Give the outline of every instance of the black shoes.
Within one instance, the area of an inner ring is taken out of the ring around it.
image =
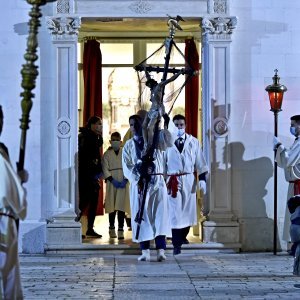
[[[86,235],[88,237],[98,238],[102,238],[102,235],[101,235],[97,233],[93,230],[87,230]]]
[[[187,240],[186,237],[183,241],[183,244],[189,244],[188,238]]]
[[[177,255],[181,253],[181,247],[174,247],[173,251],[173,255]]]
[[[79,222],[81,218],[82,214],[80,213],[75,217],[74,221],[77,222]]]

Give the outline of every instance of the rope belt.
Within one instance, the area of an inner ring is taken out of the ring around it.
[[[300,195],[300,179],[293,181],[289,181],[289,183],[294,183],[294,196],[296,195]]]
[[[175,198],[177,197],[178,187],[178,177],[190,174],[192,173],[179,173],[177,174],[167,174],[169,175],[166,175],[170,177],[168,182],[167,185],[168,194],[172,196],[171,197]]]
[[[1,216],[6,216],[15,220],[16,220],[14,216],[9,214],[0,212],[0,216],[3,215]]]

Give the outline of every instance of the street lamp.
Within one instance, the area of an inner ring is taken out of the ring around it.
[[[283,95],[286,90],[287,92],[287,88],[279,83],[280,78],[277,74],[278,70],[276,69],[274,70],[275,74],[273,78],[273,83],[272,85],[268,85],[265,89],[268,93],[271,107],[270,111],[273,111],[274,115],[274,134],[277,138],[278,130],[278,114],[281,110],[282,103],[283,99]],[[277,163],[274,158],[274,225],[273,231],[274,229],[273,244],[273,254],[276,255],[277,253]],[[275,151],[274,157],[275,158],[276,153]]]

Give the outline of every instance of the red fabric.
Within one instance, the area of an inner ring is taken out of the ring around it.
[[[83,61],[83,67],[84,89],[84,97],[83,120],[83,124],[85,125],[90,117],[95,115],[101,117],[102,117],[102,57],[100,49],[100,44],[95,40],[89,40],[84,44]]]
[[[100,48],[100,43],[95,40],[89,40],[84,44],[83,61],[83,68],[84,90],[84,96],[83,119],[83,124],[85,125],[91,116],[98,116],[102,118],[102,56]],[[103,194],[103,183],[101,183],[101,187],[99,193],[97,215],[104,215]]]
[[[170,178],[167,184],[167,190],[169,195],[171,195],[171,197],[175,198],[177,197],[178,187],[179,182],[178,181],[178,177],[181,176],[189,174],[190,173],[178,173],[180,174],[176,174],[168,175]]]
[[[199,85],[199,79],[198,74],[189,79],[185,87],[185,105],[186,127],[186,131],[196,137],[197,137],[198,121],[198,107]],[[199,71],[199,57],[196,45],[193,39],[185,39],[185,57],[189,67],[196,71]]]
[[[170,175],[170,178],[167,184],[167,190],[169,195],[171,195],[171,197],[176,198],[178,190],[178,180],[176,175]]]
[[[296,180],[295,182],[294,180],[294,195],[297,196],[295,195],[300,195],[300,180]]]

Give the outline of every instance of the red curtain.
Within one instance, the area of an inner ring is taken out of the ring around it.
[[[100,43],[95,40],[89,40],[84,44],[83,61],[83,67],[84,89],[84,97],[83,120],[83,124],[86,124],[90,117],[96,115],[102,118],[102,57],[100,47]]]
[[[188,81],[185,87],[185,105],[186,127],[186,132],[190,133],[195,137],[197,137],[198,121],[198,108],[199,86],[199,80],[198,76],[192,76]],[[196,71],[199,71],[199,57],[198,53],[194,39],[185,39],[185,57],[189,67]]]
[[[95,115],[102,118],[102,56],[100,48],[100,43],[95,40],[89,40],[84,43],[83,62],[83,68],[84,90],[84,96],[83,119],[83,124],[85,125],[90,117]],[[97,215],[104,215],[103,202],[103,182],[101,182],[101,188],[99,194],[97,213]]]

